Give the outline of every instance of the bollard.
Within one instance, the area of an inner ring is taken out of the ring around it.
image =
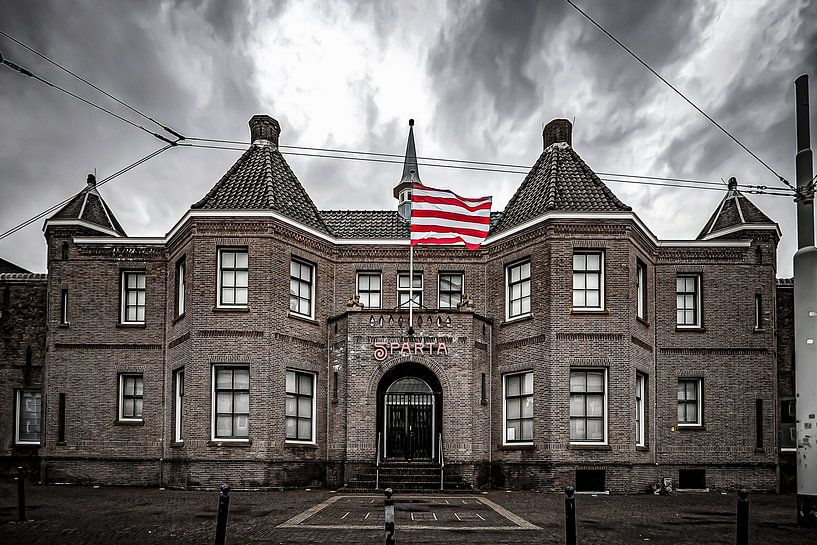
[[[737,524],[736,541],[737,545],[748,545],[749,525],[749,503],[748,499],[749,491],[743,488],[738,491],[737,514]]]
[[[384,490],[385,498],[384,504],[385,510],[384,514],[385,526],[385,541],[386,545],[395,545],[395,515],[394,502],[391,497],[393,493],[391,488],[387,488]]]
[[[573,486],[567,486],[565,489],[565,507],[566,529],[566,545],[576,545],[577,541],[576,519],[575,506],[575,499],[574,495],[575,491]]]
[[[18,522],[26,522],[25,499],[25,491],[24,472],[24,468],[21,466],[17,468],[18,470],[17,484],[18,496]]]
[[[215,542],[215,545],[225,545],[227,518],[229,507],[229,497],[230,487],[226,484],[222,484],[219,499],[217,522]]]

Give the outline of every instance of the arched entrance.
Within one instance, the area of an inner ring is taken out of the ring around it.
[[[379,434],[383,442],[381,446],[385,459],[411,461],[432,460],[436,458],[437,438],[441,432],[442,390],[435,375],[425,367],[417,364],[408,363],[400,365],[385,374],[378,387],[378,412],[377,425]]]

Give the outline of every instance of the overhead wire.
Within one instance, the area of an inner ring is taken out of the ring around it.
[[[141,130],[150,135],[171,145],[175,145],[178,141],[174,141],[167,138],[104,107],[98,105],[62,87],[35,74],[31,71],[7,59],[0,52],[0,63],[28,77],[35,79],[76,99],[86,104]]]
[[[565,0],[565,1],[635,59],[685,101],[719,129],[773,174],[781,182],[796,192],[799,192],[794,186],[767,163],[745,145],[713,118],[699,107],[643,60],[627,46],[614,36],[578,6],[571,0]]]
[[[59,202],[40,213],[17,225],[0,234],[0,240],[1,240],[13,234],[62,207],[76,197],[75,194]],[[173,145],[169,144],[157,150],[156,150],[132,163],[124,167],[96,183],[97,187],[103,185],[116,178],[122,175],[171,148]]]
[[[65,72],[84,83],[140,116],[150,121],[180,140],[184,139],[183,135],[130,105],[109,93],[92,82],[70,70],[59,63],[12,36],[4,31],[0,30],[0,34],[10,40],[43,59]]]

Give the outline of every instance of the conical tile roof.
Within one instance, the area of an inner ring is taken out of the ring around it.
[[[744,195],[737,188],[737,182],[734,177],[729,179],[727,192],[715,211],[706,223],[698,236],[698,240],[714,238],[725,231],[734,232],[734,228],[739,227],[750,229],[754,226],[774,226],[778,225],[765,214]]]
[[[509,202],[496,225],[490,232],[494,234],[507,230],[550,211],[576,211],[589,212],[632,211],[630,207],[621,202],[580,157],[566,141],[558,141],[547,146],[523,182]]]
[[[99,193],[96,187],[96,182],[94,174],[89,174],[87,186],[58,211],[48,219],[51,220],[81,220],[115,232],[126,237],[125,231]]]
[[[278,149],[277,144],[277,122],[267,116],[254,116],[250,123],[253,133],[253,143],[227,172],[200,201],[192,205],[192,209],[217,210],[274,210],[300,223],[326,233],[330,233],[319,212]],[[269,131],[274,121],[275,133],[260,133],[263,130]],[[259,128],[260,123],[267,123]]]

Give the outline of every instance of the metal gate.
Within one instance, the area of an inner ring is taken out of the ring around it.
[[[387,393],[384,400],[385,418],[386,458],[408,460],[431,459],[433,454],[434,420],[434,395],[430,393]]]

